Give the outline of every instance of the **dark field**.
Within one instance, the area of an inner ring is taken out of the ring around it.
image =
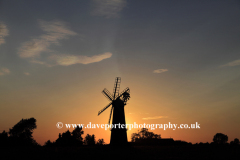
[[[103,146],[93,146],[71,147],[66,147],[48,148],[44,147],[30,148],[23,147],[1,148],[1,157],[4,159],[50,159],[168,159],[172,159],[176,160],[183,159],[227,159],[240,159],[240,146],[214,146],[210,145],[206,146],[195,145],[191,146],[141,146],[119,147],[115,147],[107,145]]]

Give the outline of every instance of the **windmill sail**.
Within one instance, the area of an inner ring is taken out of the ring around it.
[[[99,116],[104,110],[106,110],[112,103],[113,102],[110,103],[104,108],[100,111],[98,113]]]
[[[111,102],[113,99],[113,98],[110,92],[105,88],[102,92],[106,98],[107,97]]]

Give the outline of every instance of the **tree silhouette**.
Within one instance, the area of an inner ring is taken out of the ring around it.
[[[105,143],[104,140],[105,139],[98,139],[97,143],[95,144],[99,145],[103,145]]]
[[[47,147],[53,146],[53,143],[49,140],[46,142],[45,142],[44,146],[49,146]]]
[[[72,132],[72,134],[73,138],[77,140],[78,141],[82,142],[83,140],[82,136],[84,132],[82,129],[82,127],[77,126]]]
[[[223,144],[227,143],[228,139],[228,136],[221,133],[217,133],[213,138],[213,142],[217,144]]]
[[[84,143],[86,145],[95,145],[95,135],[94,134],[92,135],[87,134],[85,138]]]
[[[235,138],[233,142],[235,143],[233,144],[239,144],[239,139],[237,138]]]
[[[31,137],[32,131],[34,129],[37,127],[36,124],[36,120],[35,118],[31,118],[29,119],[24,119],[20,120],[16,125],[15,124],[13,128],[9,130],[9,135],[13,137],[22,137],[20,136],[27,137]]]
[[[240,139],[236,138],[234,140],[229,143],[232,145],[239,145],[239,140]]]
[[[59,135],[58,139],[54,142],[51,143],[51,142],[49,139],[46,143],[45,141],[45,146],[78,146],[83,144],[83,141],[82,134],[84,134],[84,130],[83,132],[82,127],[77,126],[71,133],[68,129],[67,131],[62,133],[63,134],[59,133]]]
[[[60,146],[71,146],[72,144],[73,139],[71,135],[71,132],[68,130],[65,132],[61,134],[63,135],[59,134],[59,138],[56,140],[56,144]]]
[[[59,138],[56,140],[55,145],[60,146],[78,146],[83,144],[83,138],[81,136],[84,132],[81,130],[83,129],[78,127],[76,128],[72,131],[72,133],[68,130],[65,132],[61,134],[59,132]],[[48,144],[50,144],[49,142]],[[46,145],[47,147],[47,144]]]
[[[34,118],[30,118],[28,119],[24,119],[20,120],[17,124],[12,127],[12,129],[9,129],[9,137],[12,143],[16,145],[37,145],[37,142],[33,139],[32,134],[34,129],[37,128],[36,123],[36,119]]]
[[[153,142],[154,140],[161,139],[161,135],[155,134],[153,132],[149,132],[147,128],[142,128],[140,132],[139,130],[138,133],[133,133],[131,138],[132,142],[139,142],[141,143],[149,141],[147,142]]]
[[[7,146],[8,144],[8,134],[5,130],[1,133],[0,134],[0,146]]]

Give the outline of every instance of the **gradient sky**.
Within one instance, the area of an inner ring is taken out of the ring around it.
[[[212,142],[213,136],[217,133],[222,133],[228,135],[230,143],[234,138],[240,138],[240,107],[240,0],[195,0],[191,1],[183,0],[128,0],[84,0],[80,1],[46,0],[37,1],[25,0],[1,0],[0,5],[0,132],[7,131],[23,118],[29,118],[34,117],[37,121],[37,127],[32,134],[38,143],[43,144],[49,139],[54,142],[60,133],[64,132],[68,129],[56,129],[56,122],[89,124],[89,122],[101,124],[106,124],[109,118],[110,108],[97,117],[98,111],[105,107],[109,102],[100,92],[105,88],[112,92],[115,77],[121,77],[122,81],[120,91],[129,86],[131,97],[125,108],[126,123],[151,124],[162,124],[170,122],[180,124],[185,123],[189,124],[199,122],[201,129],[185,129],[169,130],[155,129],[154,133],[161,134],[162,138],[170,138],[194,143],[201,142]],[[97,139],[103,137],[107,144],[110,140],[110,131],[101,129],[84,129],[84,134],[95,134]],[[127,132],[129,141],[132,133],[137,132],[137,128]]]

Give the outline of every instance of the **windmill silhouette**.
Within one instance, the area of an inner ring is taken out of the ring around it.
[[[111,94],[106,88],[101,92],[111,101],[108,105],[98,112],[98,116],[99,115],[108,108],[112,105],[108,124],[110,124],[110,121],[113,113],[112,124],[114,126],[111,130],[111,135],[110,144],[113,145],[123,145],[127,144],[127,138],[125,116],[124,111],[124,107],[126,104],[127,100],[129,100],[130,96],[130,90],[128,87],[119,94],[121,78],[120,77],[116,77],[114,86],[113,90],[113,94]]]

